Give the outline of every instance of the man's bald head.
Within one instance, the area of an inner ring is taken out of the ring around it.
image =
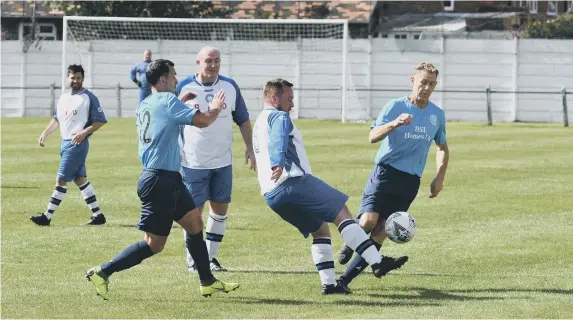
[[[144,51],[144,60],[147,61],[151,61],[152,57],[152,53],[150,49]]]
[[[196,65],[197,63],[199,82],[215,82],[220,70],[220,64],[221,60],[220,56],[220,52],[217,48],[206,46],[201,48],[197,54]]]

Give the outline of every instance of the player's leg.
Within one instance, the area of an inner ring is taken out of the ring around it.
[[[324,295],[333,294],[349,294],[350,292],[341,287],[336,284],[334,260],[334,251],[331,242],[331,237],[328,223],[322,221],[322,224],[318,230],[311,233],[313,240],[311,248],[312,257],[320,276],[322,287],[321,293]]]
[[[383,177],[383,169],[376,165],[370,174],[366,183],[361,201],[361,205],[357,217],[359,223],[366,233],[369,234],[375,226],[378,219],[378,215],[375,210],[377,196],[380,192],[382,185],[381,177]],[[351,248],[346,245],[345,244],[338,254],[338,262],[343,265],[350,261],[354,252]]]
[[[187,232],[186,245],[189,249],[189,252],[193,259],[201,282],[200,291],[203,296],[209,296],[216,292],[229,292],[238,288],[240,284],[234,283],[226,283],[216,279],[211,272],[209,258],[206,244],[203,238],[203,221],[200,213],[196,207],[191,195],[181,180],[179,183],[179,195],[174,220],[184,228]]]
[[[204,205],[208,198],[209,192],[209,182],[211,174],[212,174],[210,169],[195,169],[189,168],[182,166],[182,174],[184,183],[187,189],[192,196],[195,204],[199,212],[200,216],[202,216]],[[192,236],[185,231],[183,232],[186,245],[186,258],[187,268],[189,272],[196,272],[195,262],[190,252],[190,248],[187,247],[188,239]]]
[[[228,208],[231,201],[232,183],[232,164],[225,167],[214,169],[210,181],[209,189],[210,209],[206,230],[207,247],[211,264],[212,271],[227,271],[227,269],[223,268],[216,257],[226,231]]]
[[[50,224],[52,216],[58,208],[62,201],[64,200],[67,193],[67,183],[75,179],[75,174],[80,166],[75,159],[75,146],[70,140],[63,140],[60,149],[61,160],[59,165],[55,188],[50,198],[46,211],[36,216],[31,216],[30,220],[38,225],[46,226]]]
[[[85,163],[84,159],[83,165],[77,170],[75,182],[79,188],[83,198],[86,204],[92,213],[92,217],[90,219],[86,224],[89,225],[102,225],[106,223],[106,219],[101,210],[98,202],[96,196],[95,190],[93,186],[87,179],[87,175]],[[87,158],[87,147],[85,153]]]
[[[141,216],[140,220],[137,226],[138,229],[145,232],[144,240],[133,244],[128,247],[115,257],[104,264],[91,268],[87,273],[87,277],[94,285],[98,293],[102,298],[107,299],[107,287],[108,279],[113,273],[128,269],[139,264],[144,260],[163,250],[172,226],[175,211],[177,202],[175,184],[176,180],[174,178],[179,174],[161,172],[154,170],[144,170],[142,173],[138,182],[138,195],[142,203]]]

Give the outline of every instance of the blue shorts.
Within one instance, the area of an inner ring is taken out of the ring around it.
[[[407,211],[409,207],[416,197],[420,186],[420,177],[396,169],[389,165],[384,165],[377,164],[371,173],[366,184],[361,203],[361,205],[357,219],[365,212],[375,212],[379,214],[379,221],[385,220],[393,213],[399,211]]]
[[[190,194],[184,184],[180,173],[171,171],[151,169],[144,169],[141,174],[138,183],[138,195],[142,203],[141,218],[137,226],[139,230],[152,233],[161,236],[169,236],[172,227],[173,221],[178,221],[190,211],[196,208],[195,204]]]
[[[183,178],[186,186],[193,197],[195,204],[199,207],[203,206],[207,200],[208,200],[220,203],[231,203],[232,183],[233,174],[232,171],[232,165],[214,169],[191,169],[193,168],[182,167]]]
[[[69,182],[75,180],[80,177],[87,177],[85,164],[89,148],[89,143],[87,138],[83,142],[78,145],[73,144],[71,140],[62,140],[60,151],[61,159],[57,175],[58,179]]]
[[[283,219],[294,226],[307,238],[309,234],[318,230],[324,222],[333,222],[338,214],[344,207],[348,199],[347,195],[330,186],[321,180],[309,174],[288,179],[272,191],[265,194],[265,199],[269,207]]]

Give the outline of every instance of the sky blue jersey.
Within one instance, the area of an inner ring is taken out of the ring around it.
[[[376,164],[387,164],[399,170],[421,177],[424,170],[429,149],[433,140],[437,144],[442,144],[446,143],[446,133],[445,112],[430,101],[426,107],[422,109],[411,103],[407,96],[388,102],[380,113],[376,121],[372,124],[371,129],[388,123],[394,120],[401,114],[405,113],[412,115],[412,122],[408,125],[403,125],[390,132],[387,137],[383,140],[375,158]]]
[[[139,140],[139,156],[142,162],[144,168],[168,170],[171,171],[180,171],[181,165],[179,139],[181,125],[191,125],[195,114],[197,110],[189,107],[182,103],[173,93],[167,92],[158,92],[151,95],[141,102],[136,113],[137,129]]]

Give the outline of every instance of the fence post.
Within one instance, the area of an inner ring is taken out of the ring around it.
[[[117,117],[120,118],[122,117],[122,111],[121,92],[121,87],[120,83],[118,83],[116,88],[117,106]]]
[[[569,126],[568,117],[567,98],[567,92],[565,87],[563,87],[562,90],[562,97],[563,111],[563,115],[564,127],[568,127]]]
[[[50,116],[53,116],[55,112],[55,83],[51,83],[50,86]]]
[[[486,89],[486,93],[487,109],[487,114],[488,126],[492,126],[492,117],[491,98],[491,88],[489,85]]]

